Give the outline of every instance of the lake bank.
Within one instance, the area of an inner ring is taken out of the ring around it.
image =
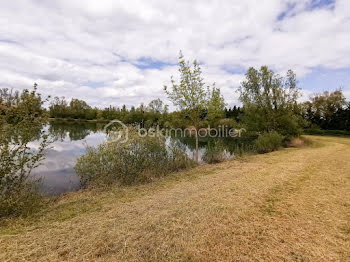
[[[33,171],[33,177],[42,179],[41,190],[45,195],[57,195],[72,191],[80,190],[80,181],[74,169],[77,159],[87,153],[86,146],[96,147],[100,144],[106,141],[107,137],[103,129],[105,125],[97,122],[79,121],[62,121],[55,120],[49,122],[51,123],[43,128],[55,141],[45,151],[45,157],[40,166]],[[228,138],[223,142],[227,145],[230,155],[243,153],[250,150],[249,146],[252,144],[253,138],[245,138]],[[193,157],[195,148],[195,142],[193,137],[188,137],[178,138],[179,143],[186,147],[186,151],[189,156]],[[205,151],[205,148],[208,143],[208,138],[200,138],[199,145],[199,154],[201,158]],[[38,146],[39,140],[31,142],[30,146],[35,149]],[[223,138],[218,138],[222,140]]]
[[[153,183],[122,188],[112,188],[106,192],[96,191],[81,191],[63,196],[48,209],[32,218],[14,220],[6,227],[1,227],[1,260],[52,261],[68,260],[73,261],[140,261],[189,260],[212,261],[229,259],[246,260],[252,257],[268,261],[301,259],[308,260],[329,260],[343,261],[349,258],[348,212],[350,183],[350,138],[310,137],[315,145],[301,148],[289,148],[268,154],[247,156],[240,160],[232,160],[216,165],[204,165],[169,176]]]

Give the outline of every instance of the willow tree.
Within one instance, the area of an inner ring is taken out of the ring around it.
[[[202,72],[200,67],[196,60],[191,63],[185,60],[181,51],[179,57],[179,66],[180,78],[178,84],[174,79],[172,75],[171,80],[171,87],[163,86],[168,97],[179,110],[186,112],[195,130],[195,137],[196,151],[195,158],[198,163],[198,131],[201,124],[203,112],[208,109],[209,105],[224,109],[223,99],[220,94],[220,89],[214,87],[210,92],[210,88],[205,86],[204,80],[202,77]],[[210,116],[215,117],[216,111],[211,107]]]

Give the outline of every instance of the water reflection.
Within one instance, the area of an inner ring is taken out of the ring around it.
[[[106,140],[106,135],[103,131],[104,124],[92,122],[62,122],[52,121],[45,127],[45,131],[49,133],[55,140],[45,152],[46,157],[40,166],[33,171],[34,177],[42,179],[42,192],[49,194],[58,194],[79,189],[80,187],[80,181],[74,171],[74,168],[77,158],[86,153],[86,145],[92,146],[96,146]],[[247,139],[241,138],[237,139],[229,138],[221,138],[227,146],[228,153],[233,156],[250,150],[252,139]],[[194,156],[195,148],[195,141],[193,137],[185,137],[183,138],[178,138],[179,142],[184,145],[189,156]],[[199,143],[199,157],[201,158],[205,151],[205,147],[211,138],[200,138]],[[37,139],[30,144],[30,147],[35,149],[39,144]]]
[[[105,141],[106,136],[102,131],[103,125],[95,123],[67,122],[51,122],[46,128],[48,132],[55,140],[45,152],[45,157],[40,166],[33,171],[34,178],[42,178],[42,192],[49,194],[58,194],[79,189],[80,187],[80,181],[74,171],[74,167],[77,158],[86,153],[86,145],[92,146],[96,146]],[[32,142],[30,146],[34,149],[39,143],[37,140]]]
[[[78,121],[74,122],[58,121],[51,121],[49,127],[49,133],[58,139],[58,140],[63,141],[68,137],[69,137],[70,141],[77,141],[85,139],[88,136],[92,133],[96,133],[102,130],[105,124],[101,123],[91,122],[82,122]]]

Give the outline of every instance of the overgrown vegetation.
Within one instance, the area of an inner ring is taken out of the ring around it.
[[[171,87],[164,86],[165,91],[169,98],[178,109],[186,113],[195,132],[196,146],[196,152],[195,159],[198,164],[199,159],[198,150],[198,133],[204,119],[208,120],[212,124],[223,116],[225,104],[224,99],[221,94],[220,89],[215,87],[214,83],[211,89],[208,85],[206,90],[200,66],[195,59],[191,65],[189,61],[186,62],[182,53],[180,51],[179,60],[179,64],[180,80],[178,84],[171,76]],[[206,115],[203,117],[203,111],[206,111]]]
[[[194,150],[195,154],[194,160],[190,159],[181,144],[161,137],[139,137],[133,127],[126,143],[111,141],[102,144],[97,148],[88,148],[87,153],[78,160],[76,169],[84,186],[95,185],[106,185],[111,183],[130,184],[149,181],[161,176],[192,166],[199,161],[199,141],[200,129],[210,130],[209,127],[241,128],[246,130],[245,135],[257,141],[250,143],[248,149],[241,145],[232,150],[221,140],[211,141],[207,144],[203,159],[206,163],[217,163],[227,159],[227,153],[242,155],[245,151],[264,153],[276,150],[292,138],[297,137],[306,129],[308,133],[323,134],[335,133],[344,134],[350,131],[350,104],[345,98],[341,90],[314,95],[306,103],[297,103],[301,93],[298,87],[295,73],[289,70],[283,78],[264,65],[259,69],[249,68],[239,90],[242,107],[225,108],[226,104],[220,90],[214,85],[206,86],[199,63],[186,61],[180,51],[179,62],[179,70],[180,76],[178,82],[172,77],[170,86],[165,86],[165,92],[178,111],[169,112],[168,106],[160,99],[153,100],[147,105],[141,104],[137,107],[127,108],[124,104],[121,108],[112,106],[103,109],[93,108],[81,99],[72,99],[68,102],[65,98],[55,97],[47,110],[43,106],[44,101],[38,93],[35,85],[33,91],[13,92],[7,89],[0,90],[0,203],[0,216],[28,214],[40,205],[41,197],[37,189],[39,181],[33,179],[31,175],[33,169],[39,165],[44,156],[44,151],[49,143],[48,137],[43,131],[43,126],[48,118],[71,120],[96,120],[107,121],[117,119],[126,124],[148,128],[157,126],[187,129],[195,136]],[[64,129],[57,128],[54,123],[48,128],[55,138],[62,139],[69,134],[72,140],[84,139],[89,133],[68,123]],[[38,148],[31,148],[29,143],[34,140],[41,141]],[[103,129],[95,123],[94,130]],[[344,131],[332,131],[338,129]]]
[[[297,100],[300,96],[300,91],[297,87],[296,76],[293,71],[289,70],[286,75],[286,77],[282,77],[276,74],[266,66],[262,66],[259,70],[250,67],[246,75],[246,79],[240,88],[240,99],[243,104],[243,121],[249,129],[259,132],[270,132],[274,131],[286,136],[298,136],[302,133],[303,122]]]
[[[204,165],[146,185],[137,185],[126,188],[114,187],[107,192],[95,191],[73,193],[63,197],[37,219],[16,220],[0,227],[0,261],[7,261],[198,261],[250,261],[254,259],[258,261],[347,261],[350,254],[349,245],[349,190],[350,186],[349,171],[350,140],[343,138],[319,137],[309,137],[312,141],[323,146],[277,152],[271,155],[247,157],[244,161],[227,162],[217,166]]]
[[[255,142],[256,149],[258,153],[266,153],[271,152],[277,150],[281,147],[282,147],[284,137],[276,132],[274,131],[273,131],[269,133],[264,133],[260,135],[259,136]]]
[[[222,140],[212,140],[214,141],[209,141],[206,147],[205,146],[205,151],[202,159],[203,159],[204,162],[211,164],[218,163],[222,162],[227,159],[229,154]]]
[[[326,91],[322,94],[316,94],[311,97],[310,100],[302,104],[303,110],[303,116],[309,123],[308,131],[311,128],[310,132],[318,127],[322,129],[329,130],[343,130],[350,131],[350,102],[347,102],[341,90],[337,90],[333,92]]]
[[[149,136],[144,137],[140,137],[135,129],[129,128],[129,139],[124,143],[119,140],[115,140],[109,141],[100,145],[96,148],[89,147],[87,154],[79,158],[75,167],[76,172],[79,175],[84,186],[93,185],[107,185],[113,183],[118,183],[128,185],[139,182],[148,182],[158,177],[164,176],[176,171],[190,167],[194,165],[193,161],[186,154],[185,149],[175,142],[157,136],[153,137]]]
[[[40,95],[36,91],[36,84],[33,91],[24,90],[21,94],[12,92],[6,89],[1,90],[0,97],[0,101],[2,112],[0,116],[0,213],[0,217],[24,215],[31,213],[41,205],[41,196],[37,191],[38,181],[33,179],[30,175],[33,169],[39,165],[44,156],[44,149],[49,145],[48,137],[42,132],[42,128],[45,118],[42,108],[43,101]],[[30,148],[29,143],[35,139],[40,139],[41,143],[36,150]]]

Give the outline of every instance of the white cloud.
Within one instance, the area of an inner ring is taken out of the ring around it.
[[[346,0],[336,0],[334,8],[325,6],[310,8],[317,0],[270,0],[262,2],[258,0],[196,1],[133,0],[123,1],[101,0],[23,1],[15,0],[0,2],[0,87],[28,88],[35,82],[39,83],[41,93],[61,96],[82,98],[93,105],[101,106],[146,103],[157,97],[165,98],[162,85],[169,83],[170,75],[177,73],[175,64],[180,48],[189,60],[196,58],[203,64],[203,71],[208,84],[214,82],[221,88],[229,105],[237,102],[237,95],[234,91],[242,79],[242,69],[252,66],[267,64],[279,72],[292,68],[301,76],[306,75],[319,66],[330,69],[350,68],[350,2]],[[137,67],[138,60],[143,58],[166,64],[159,68],[142,69]],[[276,19],[284,12],[284,20]]]

